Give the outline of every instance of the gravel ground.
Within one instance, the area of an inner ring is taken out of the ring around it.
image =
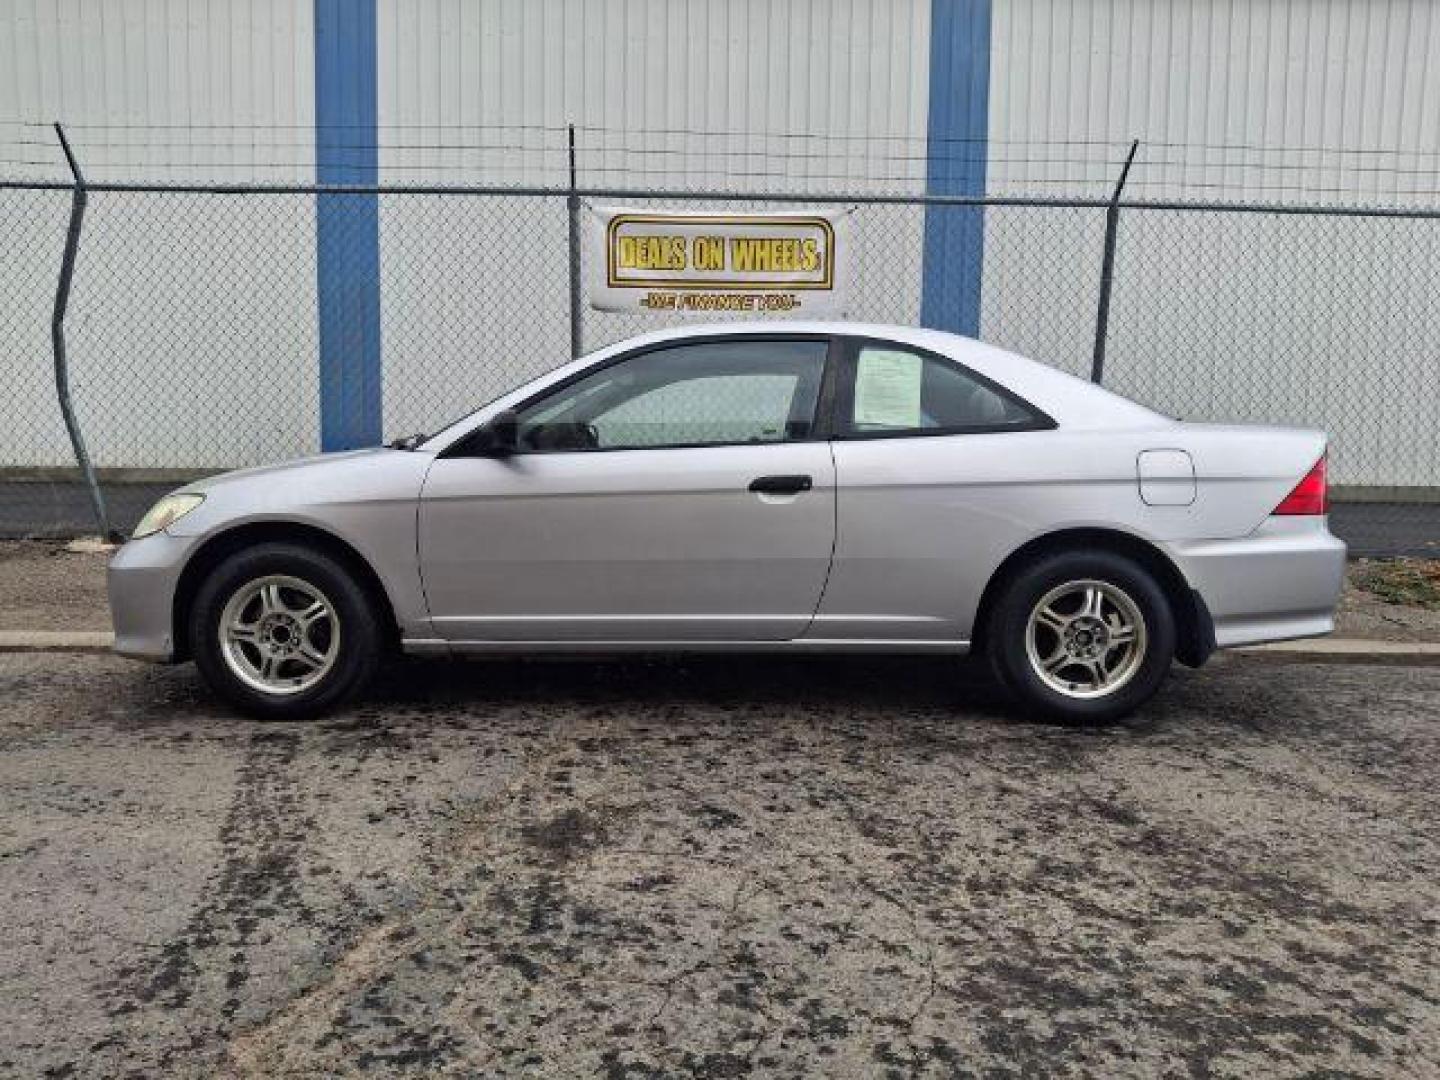
[[[314,725],[260,725],[213,706],[189,667],[155,669],[102,655],[0,654],[0,1071],[29,1076],[529,1075],[627,1077],[1005,1075],[1412,1076],[1440,1074],[1440,812],[1433,789],[1440,762],[1440,667],[1297,664],[1260,656],[1223,656],[1200,672],[1181,671],[1141,719],[1087,731],[1030,723],[1005,711],[973,670],[936,661],[712,660],[677,663],[408,663],[392,671],[371,703]]]

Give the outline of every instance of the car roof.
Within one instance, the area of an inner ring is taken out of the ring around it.
[[[980,345],[977,341],[942,331],[901,325],[833,320],[787,320],[740,320],[711,323],[692,323],[667,327],[631,337],[614,344],[631,347],[693,337],[790,334],[845,335],[878,337],[930,347],[943,340],[967,342]]]

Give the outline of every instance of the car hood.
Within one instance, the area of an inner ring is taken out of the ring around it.
[[[364,459],[405,452],[376,447],[357,450],[317,454],[283,462],[228,471],[188,483],[180,491],[188,492],[207,493],[217,488],[233,484],[292,477],[298,474],[309,474],[313,477],[331,468],[347,469],[353,463]]]
[[[434,455],[384,448],[317,455],[279,464],[224,473],[185,486],[179,490],[205,495],[203,503],[166,530],[175,535],[202,535],[252,521],[288,520],[316,525],[346,536],[367,515],[397,507],[411,515]]]

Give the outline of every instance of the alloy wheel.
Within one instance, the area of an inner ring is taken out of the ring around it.
[[[340,623],[334,606],[320,589],[298,578],[284,575],[270,575],[252,580],[239,588],[225,605],[219,621],[221,653],[231,672],[246,685],[264,694],[281,696],[300,693],[318,684],[334,667],[340,648]]]
[[[1109,582],[1089,579],[1067,582],[1048,591],[1034,606],[1027,622],[1025,646],[1029,662],[1036,675],[1049,688],[1069,698],[1090,699],[1111,695],[1132,680],[1145,659],[1148,637],[1145,621],[1137,604],[1126,592]]]

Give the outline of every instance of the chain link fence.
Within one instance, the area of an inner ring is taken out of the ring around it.
[[[347,192],[296,187],[246,188],[105,184],[91,188],[65,327],[74,408],[118,530],[128,530],[153,497],[192,476],[319,451],[322,419],[316,219],[324,200],[340,220],[367,201],[379,215],[379,326],[341,328],[343,335],[378,333],[384,435],[432,430],[571,356],[571,259],[597,259],[588,230],[570,233],[570,191],[549,189],[381,189]],[[1103,382],[1119,392],[1183,419],[1304,424],[1331,432],[1333,480],[1342,499],[1335,526],[1362,553],[1440,553],[1440,248],[1440,213],[1149,203],[1120,205]],[[917,195],[811,195],[805,205],[853,205],[851,319],[908,324],[920,322],[927,216],[964,215],[979,228],[940,233],[984,238],[979,337],[1080,376],[1092,375],[1108,207],[1104,200],[992,199],[964,205]],[[57,400],[50,326],[72,195],[64,185],[0,184],[0,218],[8,253],[0,263],[0,535],[62,535],[95,530]],[[762,210],[784,205],[773,190],[749,194],[576,190],[575,196],[606,205]],[[674,321],[672,316],[595,312],[582,292],[576,308],[585,351]],[[347,260],[350,232],[331,230],[332,258]]]

